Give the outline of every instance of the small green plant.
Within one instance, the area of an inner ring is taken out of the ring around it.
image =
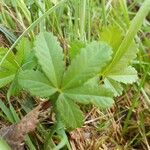
[[[11,46],[9,49],[0,47],[0,88],[10,84],[7,94],[7,102],[0,101],[1,116],[7,121],[11,123],[18,122],[22,112],[29,113],[23,105],[21,101],[16,102],[21,104],[21,110],[19,114],[11,103],[10,96],[19,93],[22,89],[28,92],[33,96],[39,96],[50,102],[56,116],[56,120],[53,127],[48,127],[42,124],[38,124],[37,134],[42,135],[41,138],[44,142],[41,149],[61,149],[65,145],[71,150],[65,130],[69,131],[82,126],[84,122],[84,113],[82,105],[90,104],[98,107],[102,109],[111,107],[114,103],[113,98],[121,95],[126,84],[131,84],[135,82],[138,84],[136,94],[145,91],[141,88],[148,73],[143,62],[139,59],[139,66],[142,67],[143,72],[147,72],[137,83],[138,77],[137,72],[132,65],[132,61],[136,58],[138,47],[141,54],[142,42],[142,38],[137,34],[144,20],[150,9],[150,0],[145,0],[131,22],[130,20],[134,15],[136,9],[132,10],[135,7],[136,3],[128,5],[127,1],[121,0],[114,3],[113,1],[109,2],[105,0],[99,1],[89,1],[85,0],[81,1],[71,1],[63,0],[59,2],[44,0],[46,1],[37,1],[33,0],[25,1],[2,0],[0,20],[2,24],[0,29],[10,42]],[[127,129],[133,111],[139,96],[135,96],[134,100],[131,100],[131,106],[122,124],[124,123],[123,132]],[[66,39],[69,44],[68,52],[64,52],[56,38],[52,33],[43,32],[49,30]],[[33,147],[36,142],[33,138],[28,136],[26,143],[30,149],[37,149]],[[142,32],[148,29],[148,19],[144,23],[141,32],[145,39],[145,44],[149,47],[147,37]],[[10,31],[16,31],[24,31],[17,39]],[[36,35],[39,30],[40,33],[37,37]],[[146,98],[149,103],[149,99],[146,94]],[[13,13],[15,18],[11,18]],[[92,42],[93,38],[97,40]],[[24,38],[27,34],[28,38]],[[8,31],[5,27],[9,29]],[[146,135],[144,131],[144,136]],[[134,137],[133,144],[135,139]]]
[[[23,38],[18,45],[15,50],[16,52],[11,51],[6,58],[3,64],[1,65],[0,70],[0,88],[7,85],[7,84],[12,82],[11,87],[10,85],[11,93],[11,94],[15,94],[19,92],[20,88],[19,88],[17,76],[20,69],[29,69],[34,68],[34,67],[36,64],[36,59],[35,59],[33,51],[32,52],[33,43],[28,40],[27,38]],[[8,51],[8,49],[6,48],[0,47],[0,58],[1,60]],[[12,88],[13,86],[13,90]]]
[[[22,89],[23,89],[31,93],[31,95],[41,97],[51,101],[55,109],[54,110],[56,114],[57,123],[63,124],[64,128],[68,130],[74,129],[83,125],[83,121],[84,119],[83,114],[79,107],[78,103],[85,104],[93,104],[100,108],[108,108],[112,106],[113,102],[113,97],[121,94],[123,89],[121,83],[127,84],[135,82],[137,79],[137,73],[135,69],[130,66],[130,62],[136,57],[136,47],[133,43],[129,48],[126,53],[121,55],[120,59],[116,60],[114,67],[108,70],[109,65],[112,63],[116,54],[116,51],[121,43],[123,38],[122,33],[114,27],[110,26],[101,33],[101,40],[106,42],[101,42],[95,41],[91,42],[86,45],[78,42],[77,47],[75,46],[76,42],[74,42],[70,49],[71,63],[69,67],[65,61],[63,50],[60,45],[55,36],[51,33],[46,32],[42,32],[35,38],[34,43],[24,38],[20,42],[16,48],[16,55],[12,50],[7,56],[1,68],[0,81],[0,87],[4,86],[11,82],[12,83],[8,91],[8,99],[10,95],[18,93]],[[105,36],[107,33],[111,38],[114,32],[118,33],[117,34],[117,43],[108,40],[114,40]],[[8,50],[1,47],[1,53],[0,55],[2,59]],[[78,51],[74,53],[74,49],[78,49]],[[111,47],[107,44],[108,42],[111,46]],[[134,51],[131,53],[131,49]],[[100,81],[99,77],[102,77]]]
[[[110,47],[106,43],[102,42],[97,42],[95,41],[88,44],[85,48],[81,49],[81,52],[72,60],[71,65],[67,66],[67,69],[64,61],[64,57],[63,50],[57,41],[56,37],[54,37],[52,33],[42,32],[37,37],[34,44],[34,49],[35,55],[40,66],[40,69],[33,70],[29,70],[21,71],[18,76],[19,83],[23,89],[28,90],[32,95],[49,98],[54,105],[56,109],[55,109],[57,116],[57,121],[61,121],[65,127],[65,128],[70,129],[74,129],[82,126],[83,122],[83,115],[77,103],[88,104],[93,104],[101,108],[107,108],[113,105],[113,93],[102,85],[94,84],[88,81],[93,78],[97,76],[107,64],[111,57],[112,51]]]

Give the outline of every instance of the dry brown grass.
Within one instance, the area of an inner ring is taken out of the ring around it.
[[[128,125],[125,129],[123,128],[124,124],[126,118],[128,113],[132,106],[132,102],[131,102],[134,95],[134,91],[130,90],[122,96],[118,98],[117,98],[115,106],[104,113],[98,109],[94,107],[93,109],[86,114],[86,118],[85,123],[83,127],[74,131],[70,133],[70,142],[73,150],[149,150],[150,138],[149,134],[150,128],[150,115],[149,110],[146,104],[142,95],[139,97],[137,106],[132,110],[132,114]]]
[[[0,31],[0,47],[9,47],[9,45],[8,41],[2,33]]]

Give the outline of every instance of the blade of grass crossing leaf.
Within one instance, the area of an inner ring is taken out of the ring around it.
[[[145,0],[140,9],[134,18],[131,22],[130,26],[125,37],[117,51],[112,61],[105,71],[104,70],[104,75],[105,75],[112,69],[122,56],[128,49],[132,43],[134,38],[135,37],[143,22],[143,21],[147,15],[150,10],[150,0]]]
[[[0,88],[5,86],[13,80],[15,76],[14,74],[11,74],[11,72],[3,72],[5,73],[1,72],[0,77]]]
[[[20,40],[36,26],[38,25],[36,24],[38,24],[49,15],[54,11],[57,9],[67,1],[68,0],[63,0],[51,8],[40,17],[31,24],[19,37],[10,48],[0,62],[0,67],[4,61],[9,53],[13,50]]]
[[[119,83],[114,80],[109,78],[105,78],[104,83],[106,87],[107,88],[108,88],[113,92],[115,97],[120,96],[122,94],[123,88],[120,83]]]

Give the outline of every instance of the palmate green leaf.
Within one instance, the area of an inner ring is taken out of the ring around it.
[[[120,96],[122,94],[123,88],[121,85],[121,84],[114,80],[109,78],[105,78],[104,81],[105,87],[110,89],[114,94],[115,98],[116,96]]]
[[[132,67],[130,66],[126,68],[122,68],[122,71],[119,67],[117,70],[117,67],[115,71],[113,68],[113,72],[112,70],[108,77],[116,81],[121,82],[127,84],[129,83],[130,84],[137,81],[138,77],[137,75],[137,71]]]
[[[113,49],[113,55],[118,55],[118,52],[117,51],[124,37],[124,36],[121,29],[120,30],[117,26],[113,25],[111,26],[109,26],[102,31],[100,40],[107,42]],[[137,52],[138,50],[136,45],[133,41],[132,43],[129,47],[121,56],[119,60],[117,60],[113,67],[108,71],[108,75],[110,71],[117,68],[124,68],[128,67],[132,62],[134,58],[135,59],[137,55]]]
[[[5,60],[1,66],[0,67],[1,70],[7,70],[16,71],[18,67],[17,62],[16,64],[15,54],[14,56],[13,52],[10,52],[7,56]],[[6,48],[0,47],[0,61],[7,52],[9,50]]]
[[[136,58],[136,53],[138,50],[135,44],[133,43],[130,47],[127,52],[123,54],[125,55],[122,55],[121,59],[117,62],[116,63],[113,68],[108,71],[110,72],[107,72],[107,76],[105,76],[113,79],[116,81],[121,82],[126,84],[130,84],[137,81],[138,78],[137,71],[132,67],[128,65],[132,63],[131,62]]]
[[[111,50],[111,49],[106,43],[102,42],[98,42],[94,41],[89,44],[84,48],[82,49],[80,54],[76,56],[76,57],[72,62],[68,69],[64,75],[63,84],[63,88],[66,89],[72,88],[80,86],[85,83],[85,82],[91,78],[92,78],[98,74],[101,70],[107,63],[111,58],[112,51]]]
[[[20,42],[16,48],[17,50],[17,54],[16,52],[15,56],[12,50],[7,56],[5,60],[2,64],[0,68],[0,87],[2,87],[6,85],[12,81],[13,81],[14,78],[16,74],[20,68],[21,67],[26,64],[27,64],[29,64],[25,67],[29,69],[32,68],[33,65],[29,67],[30,66],[28,65],[32,63],[30,61],[34,62],[34,59],[30,60],[27,58],[31,58],[28,56],[31,56],[31,42],[25,38],[23,38]],[[0,50],[0,61],[3,58],[6,53],[7,53],[8,49],[6,48],[1,47]],[[35,62],[34,63],[35,65]]]
[[[64,96],[65,95],[61,94],[58,99],[56,103],[57,109],[58,112],[61,120],[65,127],[69,130],[76,129],[74,128],[81,127],[83,123],[83,114],[81,110],[79,108],[77,104],[69,98]]]
[[[114,53],[113,54],[116,52],[120,45],[123,39],[123,31],[116,25],[110,25],[102,29],[101,33],[100,34],[100,41],[103,41],[108,43],[112,48]]]
[[[133,44],[134,38],[135,37],[143,22],[143,21],[147,15],[150,10],[150,2],[149,0],[145,0],[136,15],[131,22],[130,26],[126,34],[126,35],[121,43],[114,56],[111,62],[107,68],[104,72],[104,75],[107,76],[111,70],[112,69],[115,67],[116,67],[116,65],[122,58],[122,56],[123,58],[125,53],[126,55],[130,48],[133,47],[134,47],[134,42]],[[136,53],[136,48],[135,51],[130,51],[130,53],[133,53],[129,55],[129,52],[128,55],[128,56],[133,55],[134,52],[134,56]],[[126,63],[123,63],[122,68],[123,66]],[[129,60],[127,57],[125,58]]]
[[[22,38],[18,45],[16,47],[17,53],[16,54],[16,58],[17,62],[21,67],[22,64],[26,63],[26,61],[30,55],[33,47],[32,42],[31,42],[26,38]]]
[[[21,71],[18,76],[18,80],[21,87],[31,93],[32,95],[37,96],[44,97],[48,97],[55,93],[56,91],[57,90],[53,87],[52,86],[49,81],[45,76],[45,75],[38,71],[28,70],[24,70],[26,71]]]
[[[83,84],[86,86],[90,85],[88,86],[92,87],[99,86],[100,79],[99,76],[95,76],[97,77],[92,78],[85,83]]]
[[[52,33],[45,32],[41,32],[36,39],[35,44],[35,49],[34,47],[36,58],[37,56],[38,61],[41,66],[43,71],[47,77],[55,87],[59,87],[61,83],[61,82],[65,67],[63,59],[64,58],[63,53],[63,51],[58,42],[56,38],[57,37],[54,37]]]
[[[108,70],[106,69],[108,68],[104,69],[104,75],[106,70],[107,74],[106,72],[105,78],[111,78],[116,81],[121,82],[126,84],[136,82],[138,78],[136,70],[134,68],[130,67],[129,66],[136,57],[137,50],[138,50],[134,42],[133,42],[125,53],[123,54],[122,55],[118,61],[117,60],[113,67]],[[101,36],[101,40],[108,42],[113,48],[113,56],[117,55],[117,51],[122,41],[123,37],[123,35],[120,29],[119,30],[117,26],[111,25],[113,26],[108,26],[108,28],[107,28],[103,31]],[[116,33],[115,35],[114,37],[114,33]],[[108,35],[110,36],[105,36]],[[110,63],[111,65],[111,62]]]
[[[35,60],[36,60],[32,49],[33,47],[33,43],[26,38],[23,38],[19,43],[16,48],[17,51],[16,56],[16,60],[20,67],[21,66],[22,66],[24,70],[26,68],[31,69],[35,66],[36,62]]]
[[[7,97],[14,96],[18,94],[22,89],[19,84],[18,81],[18,72],[13,79],[12,83],[11,83],[7,92]]]
[[[9,83],[14,79],[15,75],[11,72],[0,72],[0,88],[3,87]]]
[[[21,90],[21,86],[20,88],[18,81],[18,76],[17,78],[19,68],[23,68],[21,69],[24,70],[33,69],[37,64],[35,56],[32,49],[33,47],[33,43],[26,38],[22,38],[21,40],[16,47],[17,53],[16,51],[15,57],[15,61],[18,66],[18,68],[16,72],[15,73],[15,77],[14,77],[12,82],[7,93],[8,94],[9,92],[9,96],[17,94]]]
[[[13,53],[11,52],[6,58],[6,59],[3,63],[0,68],[0,88],[6,85],[12,81],[18,68],[18,67],[15,62],[15,57]],[[1,60],[3,56],[4,56],[8,49],[1,47],[0,50],[0,60]]]
[[[73,60],[76,56],[76,55],[80,53],[81,49],[85,47],[85,44],[83,42],[79,41],[74,41],[70,43],[69,54],[70,59]]]
[[[92,84],[92,86],[88,85],[84,85],[84,86],[73,89],[69,89],[64,91],[64,95],[76,101],[77,102],[84,104],[93,104],[98,107],[102,108],[106,108],[111,107],[114,102],[112,98],[113,97],[113,93],[108,89],[103,86],[95,86],[94,88]]]

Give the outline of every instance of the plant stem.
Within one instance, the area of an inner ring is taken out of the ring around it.
[[[106,27],[107,24],[106,17],[106,13],[105,2],[107,1],[103,0],[102,1],[102,12],[103,22]]]
[[[86,10],[86,0],[80,0],[82,1],[81,4],[80,19],[80,37],[83,42],[85,38],[85,24],[86,12],[85,14]]]

